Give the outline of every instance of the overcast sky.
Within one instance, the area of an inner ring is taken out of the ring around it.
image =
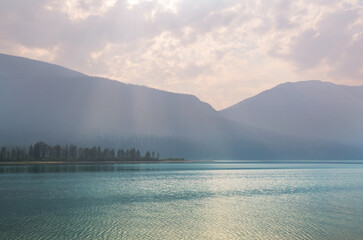
[[[133,0],[126,1],[122,0],[0,0],[0,52],[32,58],[58,64],[91,75],[103,76],[124,82],[147,86],[175,92],[190,93],[209,103],[217,109],[224,108],[283,82],[316,79],[351,85],[363,85],[363,0],[305,0],[301,1],[245,0],[157,0],[153,1]]]

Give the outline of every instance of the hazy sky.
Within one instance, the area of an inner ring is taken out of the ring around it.
[[[157,0],[153,1],[133,0],[126,1],[120,0],[0,0],[0,52],[8,54],[23,56],[58,64],[92,75],[103,76],[129,83],[144,85],[175,92],[190,93],[209,103],[217,109],[221,109],[283,82],[315,79],[353,85],[363,85],[363,0],[305,0],[301,1],[245,0]]]

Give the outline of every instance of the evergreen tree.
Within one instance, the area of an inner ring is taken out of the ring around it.
[[[78,150],[78,155],[80,160],[84,160],[85,159],[84,148],[80,147]]]
[[[7,152],[6,147],[1,147],[0,154],[0,161],[5,161],[6,159],[6,150]]]
[[[54,158],[59,159],[61,158],[62,154],[62,147],[59,145],[55,145],[53,149],[54,149]]]
[[[16,146],[12,148],[0,147],[0,161],[13,161],[50,160],[54,161],[65,160],[76,160],[85,161],[96,160],[98,161],[103,160],[107,161],[122,160],[132,161],[143,160],[152,160],[159,159],[159,153],[155,154],[155,152],[150,153],[150,151],[146,152],[144,157],[142,157],[140,151],[134,148],[125,150],[119,148],[116,155],[115,149],[111,148],[106,148],[102,151],[100,147],[95,146],[91,148],[79,148],[75,145],[66,145],[63,147],[60,145],[49,145],[43,142],[38,142],[33,145],[29,145],[28,152],[25,148],[21,148]]]
[[[69,151],[69,155],[72,160],[76,159],[77,157],[77,146],[76,146],[72,144],[71,146],[70,144]]]
[[[108,160],[109,158],[109,152],[110,152],[109,148],[105,148],[103,152],[103,156],[104,160]]]
[[[102,158],[102,151],[100,146],[98,146],[97,149],[97,159],[101,160]]]
[[[130,156],[131,160],[135,160],[136,158],[136,149],[134,148],[130,150]]]
[[[30,160],[34,158],[34,152],[33,145],[30,145],[28,151],[28,157]]]
[[[39,160],[41,155],[40,145],[37,143],[34,145],[34,149],[33,156],[34,154],[34,159]]]
[[[114,149],[111,149],[110,152],[110,156],[109,156],[111,160],[114,160],[115,156],[115,152]]]
[[[150,160],[151,155],[149,151],[148,150],[145,154],[145,160]]]
[[[64,149],[64,154],[63,159],[67,160],[69,157],[69,152],[68,145],[66,145]]]
[[[141,158],[141,154],[139,150],[137,150],[136,153],[136,160],[140,160]]]
[[[10,152],[10,157],[12,161],[16,161],[17,159],[16,149],[12,148]]]

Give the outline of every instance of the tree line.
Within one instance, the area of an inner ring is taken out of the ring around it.
[[[95,146],[90,148],[86,147],[78,147],[75,145],[52,145],[42,142],[38,142],[33,145],[30,145],[28,148],[15,146],[16,147],[1,147],[0,152],[0,161],[148,161],[159,160],[159,153],[147,151],[144,155],[141,155],[140,151],[134,148],[125,150],[121,149],[105,148],[103,149],[99,146]]]

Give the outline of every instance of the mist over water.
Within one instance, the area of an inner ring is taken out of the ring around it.
[[[339,162],[299,163],[281,162],[277,163],[255,162],[229,162],[170,164],[166,163],[154,164],[87,165],[29,166],[0,166],[0,239],[241,239],[363,239],[363,162],[349,162],[345,164]]]

